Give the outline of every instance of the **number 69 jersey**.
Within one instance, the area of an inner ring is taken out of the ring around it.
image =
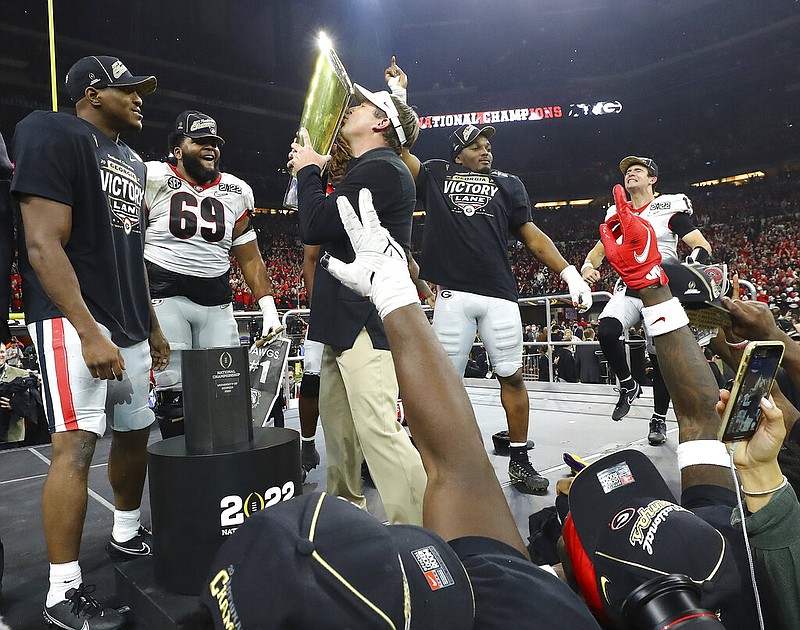
[[[222,173],[213,181],[203,186],[196,186],[181,177],[176,169],[167,163],[148,162],[145,201],[148,212],[148,223],[145,239],[144,258],[171,272],[194,277],[212,278],[227,273],[230,267],[229,255],[232,245],[232,235],[236,222],[245,218],[254,207],[254,197],[251,187],[244,181],[230,174]]]

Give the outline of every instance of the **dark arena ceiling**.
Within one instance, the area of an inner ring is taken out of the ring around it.
[[[409,101],[431,125],[449,121],[439,115],[476,112],[496,117],[498,132],[493,139],[496,168],[519,174],[534,200],[574,198],[605,194],[618,177],[615,166],[625,154],[652,155],[660,164],[662,183],[679,184],[751,170],[796,167],[800,151],[800,3],[796,0],[559,0],[102,0],[53,0],[59,110],[71,111],[62,82],[73,61],[88,54],[118,55],[136,74],[156,74],[159,90],[144,101],[144,131],[125,139],[147,158],[164,157],[167,134],[180,110],[196,108],[216,117],[226,142],[223,154],[224,168],[252,182],[259,206],[279,206],[288,176],[281,172],[302,108],[316,52],[317,33],[326,31],[352,79],[375,91],[383,86],[383,72],[393,53],[410,78]],[[34,109],[51,109],[47,0],[5,2],[0,37],[0,131],[10,140],[16,122]],[[447,157],[449,126],[423,129],[414,151],[420,158]],[[526,111],[527,120],[507,121],[512,110]]]

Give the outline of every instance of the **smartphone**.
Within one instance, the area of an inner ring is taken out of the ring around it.
[[[731,391],[731,395],[723,415],[719,437],[722,442],[730,442],[748,440],[754,435],[761,417],[760,400],[769,395],[784,352],[784,343],[780,341],[754,341],[747,346],[742,357]]]

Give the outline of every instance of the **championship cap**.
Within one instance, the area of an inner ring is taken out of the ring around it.
[[[143,97],[155,91],[157,86],[156,76],[134,76],[118,58],[110,56],[87,56],[77,61],[70,69],[67,74],[65,84],[73,102],[77,102],[84,98],[85,90],[89,87],[100,89],[108,87],[125,87],[136,86],[138,94]]]
[[[225,143],[224,139],[217,134],[217,124],[215,120],[209,116],[196,110],[188,110],[183,112],[177,117],[175,125],[175,132],[194,139],[205,138],[214,138],[221,147]]]
[[[488,138],[495,134],[496,130],[493,126],[489,125],[480,128],[471,124],[466,124],[455,130],[451,135],[451,160],[460,154],[463,149],[474,142],[482,135]]]
[[[624,627],[620,610],[628,595],[639,586],[656,577],[677,574],[686,575],[701,588],[701,605],[704,609],[723,612],[721,619],[725,624],[725,610],[734,610],[741,596],[741,577],[728,543],[718,530],[698,516],[677,504],[666,483],[650,460],[640,451],[622,450],[594,462],[579,473],[572,484],[569,495],[570,514],[564,526],[564,538],[577,580],[588,604],[597,617],[619,628]]]
[[[730,325],[730,312],[722,305],[721,298],[730,295],[732,286],[727,277],[727,266],[723,264],[680,263],[676,261],[662,263],[662,267],[668,278],[671,292],[681,303],[692,326],[705,329],[711,329]]]
[[[620,170],[624,175],[629,167],[635,164],[640,164],[646,167],[653,177],[658,177],[658,166],[652,158],[632,156],[628,156],[621,161],[619,165]]]
[[[401,146],[405,145],[408,137],[399,117],[399,113],[388,91],[371,92],[358,84],[353,84],[355,95],[359,102],[368,101],[384,112],[390,121],[397,134]]]
[[[461,630],[473,627],[474,601],[470,581],[462,564],[452,548],[435,533],[420,527],[404,525],[385,526],[350,502],[324,493],[312,493],[263,509],[249,518],[218,550],[201,595],[201,602],[211,611],[215,628],[314,628],[320,630],[396,628],[451,630]]]

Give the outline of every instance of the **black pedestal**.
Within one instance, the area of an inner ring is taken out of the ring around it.
[[[115,585],[118,598],[131,608],[130,614],[138,621],[137,626],[153,630],[174,630],[177,620],[198,608],[199,597],[172,593],[157,585],[154,578],[154,557],[145,557],[115,565]]]
[[[214,555],[219,546],[253,513],[302,493],[299,435],[295,430],[281,428],[254,429],[253,443],[245,450],[200,455],[187,453],[184,435],[152,444],[148,449],[150,499],[153,530],[154,574],[159,585],[176,593],[196,595],[200,592]]]

